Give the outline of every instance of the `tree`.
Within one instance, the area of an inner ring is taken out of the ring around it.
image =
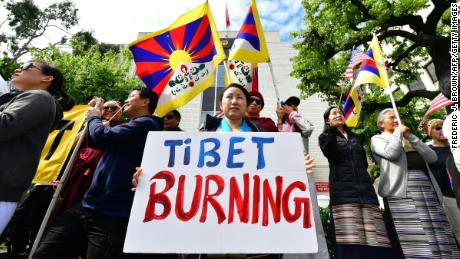
[[[46,49],[42,50],[37,50],[32,52],[34,59],[43,60],[48,62],[58,67],[63,71],[66,82],[65,87],[69,94],[75,98],[77,103],[85,104],[94,96],[98,96],[107,100],[111,99],[124,100],[131,89],[143,84],[135,77],[128,74],[132,63],[132,58],[131,54],[127,48],[123,48],[119,54],[111,50],[102,54],[97,44],[92,46],[85,52],[80,52],[80,55],[75,55],[63,52],[54,46],[50,46]],[[74,47],[81,50],[84,47],[76,43]]]
[[[449,52],[450,38],[449,30],[450,14],[449,6],[454,0],[402,0],[398,1],[378,0],[348,0],[344,1],[326,0],[303,0],[303,5],[306,13],[304,18],[305,28],[292,35],[302,40],[294,45],[300,52],[293,60],[294,62],[292,76],[302,79],[299,87],[306,96],[319,92],[329,100],[337,100],[349,83],[342,79],[345,70],[349,59],[351,49],[370,41],[374,33],[378,36],[379,40],[389,46],[392,52],[387,58],[387,65],[391,69],[394,83],[408,85],[420,76],[418,71],[429,58],[433,61],[441,92],[450,98],[450,56]],[[397,107],[408,105],[414,97],[422,97],[431,99],[439,93],[422,90],[417,90],[405,95],[401,93],[397,94]],[[365,97],[362,109],[369,114],[376,110],[391,106],[387,98],[378,98],[370,99]],[[381,91],[376,89],[376,95],[381,96]],[[429,12],[426,16],[421,14]]]
[[[30,48],[34,48],[33,42],[37,39],[44,35],[47,30],[52,27],[56,28],[65,32],[77,24],[78,22],[77,10],[74,5],[70,0],[66,0],[52,4],[42,10],[35,4],[33,0],[26,0],[16,1],[10,0],[6,1],[2,0],[1,1],[7,11],[7,16],[4,20],[0,21],[0,46],[5,44],[9,53],[6,54],[14,64],[23,55],[27,53]],[[54,44],[61,44],[65,43],[67,39],[64,37]]]

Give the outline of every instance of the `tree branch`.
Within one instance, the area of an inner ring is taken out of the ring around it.
[[[395,59],[396,60],[388,65],[388,66],[395,67],[403,60],[408,57],[411,52],[419,46],[417,45],[419,44],[415,43],[408,48],[399,56]]]
[[[441,91],[414,90],[416,91],[411,91],[407,93],[404,97],[399,100],[395,102],[397,107],[403,107],[407,105],[413,98],[418,97],[423,97],[428,99],[431,100],[437,96],[440,92]],[[364,102],[363,105],[363,110],[364,110],[369,114],[377,110],[380,110],[386,108],[391,108],[392,106],[391,102],[382,103],[372,102]]]
[[[356,6],[363,15],[363,17],[369,20],[372,20],[373,18],[370,14],[368,8],[359,0],[351,0],[351,3]]]
[[[22,56],[23,54],[27,53],[27,49],[30,44],[34,39],[39,37],[43,35],[45,32],[47,27],[48,27],[50,20],[49,18],[43,27],[42,26],[42,30],[40,33],[36,34],[36,33],[38,29],[34,31],[33,35],[29,38],[27,42],[23,44],[21,48],[18,49],[13,55],[12,61],[15,62],[16,62],[18,58]]]
[[[379,32],[382,32],[386,30],[391,27],[409,25],[413,30],[418,32],[422,30],[424,25],[422,17],[419,15],[405,15],[398,17],[392,16],[384,23],[380,25],[381,29],[380,28]]]
[[[433,4],[434,4],[434,8],[430,14],[427,17],[424,30],[423,30],[426,34],[435,35],[436,35],[436,31],[437,25],[443,14],[450,6],[450,3],[455,3],[455,1],[437,0],[432,0]]]

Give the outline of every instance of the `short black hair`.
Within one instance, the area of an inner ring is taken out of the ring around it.
[[[172,112],[174,114],[175,118],[179,119],[180,120],[181,119],[181,115],[178,110],[175,109],[169,112]]]
[[[149,112],[153,114],[157,106],[158,101],[158,97],[156,93],[149,89],[145,87],[134,87],[131,92],[134,91],[138,91],[139,93],[140,98],[147,99],[149,99],[149,107],[148,105]]]
[[[232,87],[234,87],[240,89],[243,93],[246,99],[247,106],[251,105],[250,104],[250,95],[247,89],[241,85],[236,83],[232,83],[228,85],[221,94],[219,100],[219,102],[222,102],[223,97],[226,91]]]

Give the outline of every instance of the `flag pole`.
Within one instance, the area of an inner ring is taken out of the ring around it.
[[[273,85],[275,90],[275,94],[277,99],[277,104],[279,108],[281,106],[280,102],[280,98],[278,88],[276,83],[276,79],[274,74],[273,67],[271,61],[268,62],[268,63],[271,75],[272,81],[273,81]]]
[[[48,222],[51,217],[51,215],[54,211],[61,191],[62,191],[64,184],[68,177],[75,161],[77,157],[81,146],[88,133],[88,126],[86,125],[82,132],[81,136],[77,143],[67,164],[63,174],[58,183],[57,188],[53,195],[52,199],[49,205],[44,218],[38,232],[29,255],[28,258],[31,259],[36,250],[48,224]]]
[[[398,121],[399,125],[401,125],[402,124],[399,113],[396,106],[395,102],[390,86],[388,86],[389,88],[389,92],[390,98],[393,108],[395,112],[395,115]]]
[[[216,106],[217,100],[217,89],[218,77],[218,73],[219,65],[216,66],[215,77],[214,98],[215,96],[214,101],[214,105],[213,109],[214,111],[213,116],[217,115],[216,114],[217,104]]]
[[[230,78],[230,76],[227,62],[225,59],[224,62],[223,61],[225,68],[225,75],[227,79],[227,82],[230,83],[231,83]]]

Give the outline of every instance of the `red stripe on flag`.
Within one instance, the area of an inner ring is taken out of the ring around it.
[[[135,62],[136,66],[136,73],[139,77],[143,77],[147,75],[152,74],[167,67],[169,67],[169,62]]]
[[[242,26],[239,32],[240,33],[245,33],[257,36],[257,30],[255,24],[246,24]]]
[[[169,32],[171,36],[171,39],[173,43],[176,50],[182,50],[183,48],[183,43],[185,32],[186,27],[185,25],[174,29]]]

